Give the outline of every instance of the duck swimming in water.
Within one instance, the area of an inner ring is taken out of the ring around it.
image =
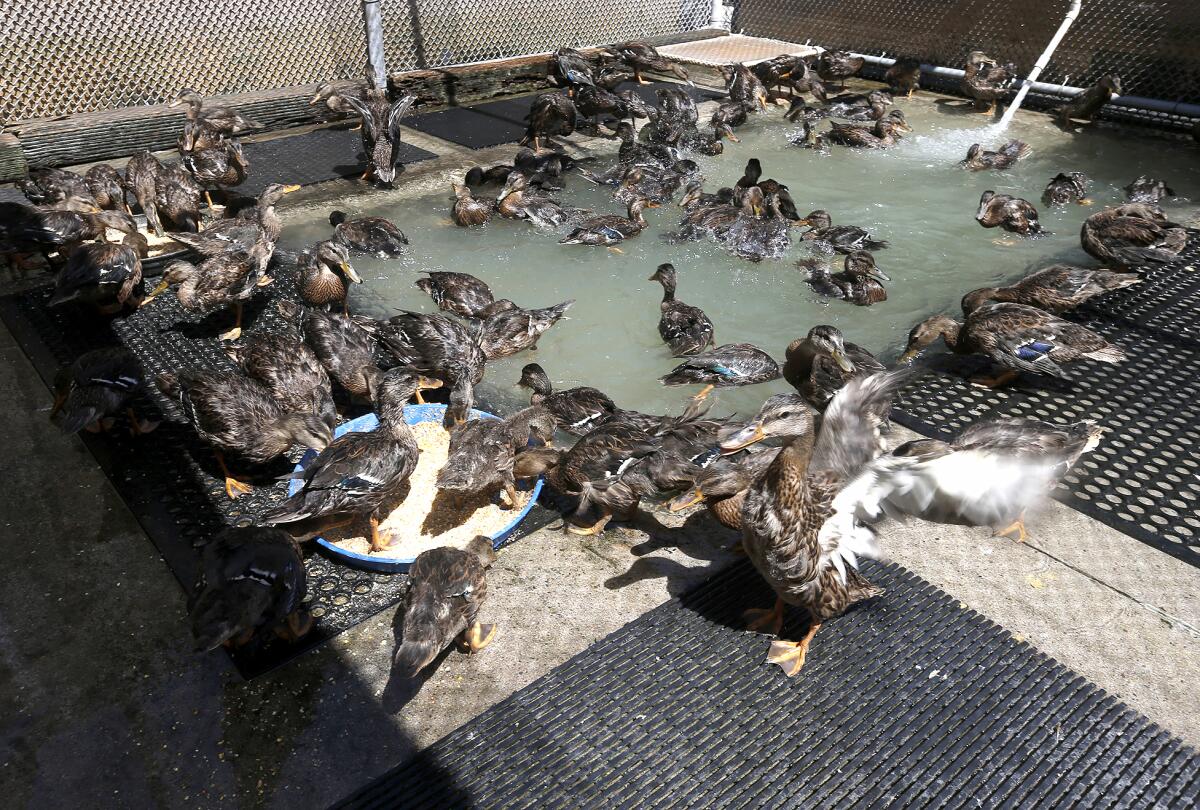
[[[1071,202],[1075,202],[1081,205],[1091,205],[1091,201],[1087,199],[1088,178],[1081,172],[1063,173],[1059,172],[1047,185],[1042,196],[1042,202],[1049,206],[1065,205]]]
[[[675,299],[677,276],[675,268],[670,262],[659,265],[649,280],[659,282],[663,288],[663,297],[660,306],[661,315],[658,327],[660,335],[671,349],[673,357],[698,354],[711,344],[715,344],[713,321],[699,308]]]
[[[887,248],[890,244],[884,240],[874,239],[868,231],[860,227],[852,225],[833,225],[831,216],[827,211],[819,209],[811,212],[796,224],[807,224],[810,228],[802,234],[801,238],[826,251],[847,254],[860,250],[872,251]]]
[[[978,171],[988,169],[1006,169],[1032,154],[1033,150],[1029,145],[1015,139],[1009,141],[994,151],[985,151],[978,142],[969,148],[966,158],[959,164],[964,168],[971,171]]]
[[[984,228],[1000,227],[1006,231],[1029,237],[1037,237],[1050,235],[1040,224],[1036,207],[1026,200],[988,190],[981,195],[979,206],[975,219]]]
[[[808,271],[807,282],[818,295],[846,300],[859,306],[868,306],[888,300],[886,289],[881,282],[891,280],[875,264],[874,256],[866,251],[855,251],[845,256],[843,272],[831,274],[827,266],[816,260],[802,260],[797,264]]]

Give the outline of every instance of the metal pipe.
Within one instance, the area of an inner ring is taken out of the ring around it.
[[[376,90],[387,90],[387,75],[386,62],[384,54],[384,41],[381,10],[380,8],[381,0],[362,0],[363,15],[367,40],[367,50],[368,60],[372,69],[372,78]]]
[[[1023,102],[1031,87],[1042,71],[1048,64],[1054,52],[1064,37],[1081,10],[1081,0],[1072,0],[1072,3],[1058,29],[1037,61],[1025,79],[1012,102],[1005,110],[999,122],[1000,129],[1006,128]]]

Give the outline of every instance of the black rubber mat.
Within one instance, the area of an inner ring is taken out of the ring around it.
[[[867,564],[863,572],[888,592],[824,626],[816,636],[804,669],[792,680],[764,660],[770,640],[740,629],[743,610],[770,605],[774,595],[746,562],[734,565],[681,600],[669,602],[625,626],[342,802],[347,808],[802,807],[1194,807],[1200,793],[1200,758],[1180,741],[1088,682],[897,565]],[[794,638],[802,629],[791,615],[784,634]]]
[[[286,483],[274,479],[290,470],[300,455],[299,449],[268,469],[256,470],[254,493],[229,501],[211,451],[199,441],[176,407],[152,386],[136,407],[142,417],[164,421],[154,432],[139,438],[129,438],[123,422],[107,435],[79,434],[187,592],[195,581],[196,549],[226,525],[250,525],[259,514],[286,497]],[[162,372],[184,368],[233,368],[215,336],[231,325],[228,316],[216,315],[202,319],[183,313],[174,297],[167,294],[123,321],[93,321],[45,309],[51,288],[47,287],[0,299],[0,315],[48,386],[58,368],[89,349],[121,343],[141,358],[149,379]],[[407,576],[365,572],[339,564],[307,546],[308,596],[306,604],[316,620],[312,631],[297,644],[274,638],[230,653],[244,678],[259,675],[395,604],[407,589]],[[284,271],[276,271],[277,281],[247,309],[246,331],[279,327],[274,301],[281,295],[296,295]],[[537,505],[509,539],[510,543],[559,518],[559,513]],[[363,411],[343,402],[343,415],[349,419]],[[179,633],[189,633],[186,623],[180,622]]]
[[[523,137],[526,129],[525,119],[537,93],[462,107],[454,107],[406,119],[405,125],[429,135],[475,150],[518,141]],[[699,101],[720,97],[724,94],[705,89],[660,82],[654,82],[648,85],[626,84],[650,103],[657,102],[653,91],[662,87],[682,88]]]
[[[1127,360],[1117,365],[1081,362],[1068,366],[1069,380],[1026,374],[1013,385],[993,390],[971,384],[968,378],[988,368],[984,357],[936,357],[931,371],[915,378],[904,391],[893,412],[896,421],[922,433],[946,439],[980,418],[1015,415],[1053,421],[1095,420],[1109,429],[1100,445],[1081,460],[1055,491],[1055,498],[1119,530],[1191,564],[1200,566],[1200,373],[1200,271],[1200,232],[1192,231],[1188,249],[1173,264],[1143,271],[1143,283],[1103,296],[1064,316],[1096,331],[1127,351]]]

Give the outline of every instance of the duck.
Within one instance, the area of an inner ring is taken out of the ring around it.
[[[740,103],[751,109],[766,109],[768,102],[768,96],[767,89],[757,75],[750,68],[740,63],[719,66],[726,89],[727,95],[732,101]]]
[[[247,178],[250,166],[240,142],[234,140],[224,140],[215,146],[195,150],[182,153],[182,163],[203,188],[206,201],[211,210],[213,204],[209,188],[214,187],[226,188],[241,185]]]
[[[839,81],[844,88],[846,79],[856,75],[860,72],[865,62],[864,58],[852,56],[848,51],[832,49],[822,52],[816,63],[816,70],[821,79],[828,81]]]
[[[728,187],[723,188],[714,194],[703,192],[703,180],[695,179],[687,182],[684,189],[684,193],[679,203],[680,207],[689,210],[694,210],[714,206],[728,206],[732,204],[733,196],[733,189]]]
[[[994,60],[979,51],[970,53],[963,77],[960,80],[959,89],[964,95],[974,100],[976,110],[985,116],[994,114],[997,101],[1008,92],[1008,85],[1015,76],[1015,69],[1011,66],[1001,66]]]
[[[1141,175],[1124,187],[1127,203],[1147,203],[1156,205],[1166,196],[1176,197],[1175,192],[1162,180],[1145,175]]]
[[[813,149],[824,152],[828,152],[830,142],[826,136],[822,134],[818,134],[808,121],[801,121],[801,131],[793,135],[789,136],[789,143],[796,147]]]
[[[101,209],[119,211],[131,213],[126,200],[124,181],[119,171],[107,163],[98,163],[91,166],[84,175],[84,180],[92,198]]]
[[[853,124],[843,124],[831,121],[831,128],[825,136],[829,142],[849,147],[866,148],[890,148],[899,142],[899,133],[907,129],[907,126],[885,116],[879,119],[871,129]]]
[[[544,408],[550,412],[562,430],[577,435],[584,435],[614,415],[619,410],[612,399],[596,388],[585,386],[574,387],[560,391],[554,391],[550,380],[544,369],[538,363],[530,363],[523,367],[518,385],[531,390],[530,404]]]
[[[887,92],[882,90],[873,90],[864,97],[856,94],[830,98],[826,105],[826,110],[830,116],[857,122],[873,122],[882,118],[887,111],[887,106],[893,104],[892,96]]]
[[[688,358],[658,380],[661,384],[669,386],[701,384],[705,387],[693,398],[698,401],[704,399],[714,388],[751,385],[775,380],[781,376],[781,370],[777,362],[766,352],[750,343],[733,343],[719,346],[709,351]]]
[[[714,135],[717,139],[726,138],[735,143],[741,142],[734,133],[734,127],[746,124],[751,107],[744,102],[729,100],[720,103],[714,110],[710,120]]]
[[[468,170],[464,177],[464,184],[470,189],[475,189],[486,186],[503,186],[509,176],[514,170],[514,166],[507,164],[499,164],[489,167],[475,166]]]
[[[577,113],[587,119],[591,119],[593,125],[598,125],[600,116],[606,115],[617,119],[630,118],[630,111],[626,108],[624,100],[615,93],[595,85],[582,86],[574,95],[573,99]]]
[[[857,569],[859,559],[879,556],[872,531],[847,531],[827,540],[825,526],[833,515],[832,503],[844,484],[883,450],[878,435],[885,413],[904,379],[903,373],[885,372],[853,380],[833,398],[817,432],[812,414],[799,394],[778,394],[767,399],[749,425],[719,441],[722,453],[735,452],[772,436],[785,442],[767,469],[747,489],[740,515],[742,546],[753,566],[777,594],[773,608],[746,612],[747,629],[777,635],[782,631],[785,603],[802,608],[809,614],[809,626],[799,641],[776,639],[770,646],[766,661],[780,666],[787,678],[796,676],[804,665],[811,642],[821,625],[860,602],[879,596],[884,591],[864,578]]]
[[[453,183],[452,187],[455,194],[451,212],[452,219],[456,226],[465,227],[484,225],[489,221],[494,208],[493,204],[474,198],[468,185]]]
[[[212,448],[225,479],[225,491],[230,500],[251,491],[251,487],[233,476],[226,464],[225,454],[232,454],[253,465],[265,464],[280,457],[297,444],[320,451],[331,441],[331,428],[314,413],[285,412],[263,384],[238,372],[183,369],[178,372],[162,373],[155,378],[158,388],[170,399],[177,403],[201,440]]]
[[[1032,154],[1032,147],[1021,141],[1013,139],[999,147],[994,151],[984,151],[979,143],[972,144],[968,151],[966,158],[959,164],[968,171],[978,171],[988,169],[1006,169]]]
[[[1126,273],[1104,269],[1083,268],[1066,264],[1054,264],[1031,274],[1008,286],[979,288],[964,295],[961,304],[963,312],[967,314],[987,302],[1003,302],[1023,304],[1054,314],[1060,314],[1076,307],[1101,294],[1141,283],[1141,278],[1135,273]]]
[[[1122,267],[1134,267],[1146,264],[1167,264],[1179,256],[1187,245],[1188,237],[1186,229],[1168,220],[1161,210],[1151,204],[1128,204],[1105,209],[1088,217],[1081,227],[1081,243],[1084,250],[1101,262]]]
[[[802,57],[786,54],[781,54],[775,57],[757,62],[749,68],[769,92],[785,86],[791,90],[792,86],[787,80],[797,72],[804,74],[809,67]]]
[[[1064,173],[1060,172],[1048,182],[1042,196],[1042,202],[1049,206],[1065,205],[1071,202],[1075,202],[1081,205],[1091,205],[1091,201],[1087,197],[1088,179],[1083,172],[1072,172]]]
[[[805,337],[794,340],[786,348],[782,377],[801,394],[809,405],[819,412],[823,412],[838,391],[852,379],[886,370],[885,366],[867,350],[851,342],[846,342],[840,330],[830,325],[819,325],[811,328]]]
[[[489,498],[499,490],[506,495],[509,509],[515,509],[519,503],[513,469],[514,455],[527,446],[532,438],[543,444],[552,441],[557,421],[548,410],[540,406],[531,406],[502,419],[472,419],[452,429],[447,459],[437,475],[436,484],[438,490],[449,492],[456,498]]]
[[[463,549],[445,546],[427,550],[418,555],[408,570],[410,584],[404,600],[402,642],[393,659],[393,669],[399,677],[413,678],[432,663],[454,640],[467,653],[478,653],[494,640],[497,631],[496,624],[478,622],[479,610],[487,595],[486,570],[497,560],[491,539],[479,534]]]
[[[270,184],[259,195],[252,217],[241,216],[224,218],[211,223],[200,233],[172,232],[171,237],[204,255],[210,257],[228,253],[243,253],[260,243],[274,245],[281,235],[283,224],[275,209],[283,196],[299,189],[299,185]]]
[[[201,207],[205,192],[187,168],[178,164],[163,167],[156,180],[154,200],[159,220],[165,229],[175,232],[199,232],[202,220]],[[229,211],[228,196],[225,211]]]
[[[242,342],[227,347],[227,352],[243,374],[265,386],[270,396],[286,413],[310,413],[316,415],[332,430],[337,425],[337,412],[333,401],[330,377],[314,350],[304,342],[300,334],[293,328],[276,332],[255,332]]]
[[[977,377],[971,382],[988,387],[997,387],[1015,380],[1021,371],[1041,373],[1066,379],[1064,364],[1085,360],[1114,364],[1125,360],[1125,351],[1091,330],[1031,306],[1014,303],[989,303],[973,309],[960,323],[945,315],[933,315],[910,330],[906,349],[900,358],[901,363],[909,362],[940,336],[951,351],[960,354],[982,354],[989,358],[1003,370],[999,375]]]
[[[797,265],[808,271],[807,282],[818,295],[845,300],[859,306],[870,306],[887,300],[887,292],[882,283],[891,279],[876,266],[873,254],[862,250],[849,253],[844,258],[843,271],[831,275],[828,267],[815,260],[801,260]]]
[[[574,97],[582,87],[591,87],[596,85],[594,76],[595,66],[590,58],[581,51],[567,47],[560,47],[554,54],[554,58],[550,62],[551,72],[548,78],[558,86],[567,86],[569,97]]]
[[[93,433],[110,428],[115,415],[123,413],[128,417],[130,434],[137,436],[152,431],[156,424],[138,419],[131,408],[132,402],[142,393],[144,370],[139,359],[125,347],[104,347],[86,352],[58,371],[53,380],[54,400],[49,419],[58,418],[58,425],[63,434],[73,434],[85,429]]]
[[[631,89],[616,91],[616,95],[621,99],[626,113],[631,122],[640,119],[649,119],[658,114],[655,106],[649,103],[635,91]],[[632,73],[628,73],[627,78],[632,79]]]
[[[784,118],[790,122],[805,121],[811,123],[830,117],[830,111],[824,106],[816,106],[809,104],[807,100],[799,95],[791,100],[788,110],[784,114]]]
[[[509,177],[497,198],[498,202],[497,211],[503,217],[511,219],[526,219],[536,227],[543,228],[554,228],[590,213],[579,209],[563,207],[558,201],[531,189],[531,180],[526,174],[514,172]]]
[[[316,244],[308,250],[301,253],[297,260],[298,275],[297,282],[301,299],[308,306],[327,309],[339,304],[343,312],[348,312],[348,284],[362,284],[363,280],[350,264],[348,248],[332,240],[326,240]]]
[[[69,254],[66,264],[58,274],[54,292],[47,306],[55,307],[71,303],[85,303],[96,308],[101,314],[115,314],[130,305],[135,306],[141,302],[143,273],[141,255],[145,248],[145,238],[136,232],[124,234],[121,244],[114,244],[104,241],[80,245]]]
[[[877,240],[865,229],[852,225],[833,225],[831,215],[822,208],[810,212],[796,223],[800,225],[808,225],[809,229],[801,235],[801,239],[808,241],[825,251],[849,254],[858,251],[873,251],[887,248],[890,244],[885,240]]]
[[[465,273],[434,271],[420,271],[428,277],[417,279],[413,284],[430,296],[439,309],[467,318],[485,318],[485,312],[496,300],[493,293],[487,284],[475,276]]]
[[[409,477],[416,467],[420,451],[415,437],[404,417],[404,406],[419,389],[439,387],[440,382],[422,377],[413,369],[401,366],[386,371],[378,391],[375,404],[378,425],[373,431],[347,432],[330,442],[295,476],[303,482],[297,491],[281,504],[265,513],[260,520],[267,525],[284,525],[341,518],[341,524],[366,516],[370,527],[369,540],[372,552],[385,551],[395,539],[379,527],[382,507],[393,503],[404,490]]]
[[[691,81],[687,70],[677,63],[662,56],[654,47],[643,41],[628,41],[609,46],[607,50],[625,62],[633,71],[635,81],[640,84],[649,84],[641,74],[645,71],[652,71],[670,75],[691,85]]]
[[[95,198],[84,176],[68,170],[50,167],[35,167],[29,169],[26,177],[17,181],[17,186],[31,203],[38,205],[55,205],[70,199],[83,200],[99,208],[103,208]]]
[[[668,503],[668,510],[674,514],[701,503],[718,523],[734,531],[741,532],[741,509],[750,486],[768,469],[780,451],[778,447],[759,448],[756,444],[733,456],[719,456],[700,472],[695,479],[693,486]]]
[[[325,83],[319,87],[309,101],[310,106],[322,104],[329,110],[339,116],[348,116],[356,113],[356,109],[345,101],[346,96],[353,95],[361,101],[365,98],[362,87],[355,88],[348,85],[339,85],[332,83]]]
[[[389,99],[386,89],[377,89],[370,85],[365,91],[362,99],[352,96],[343,96],[344,100],[362,119],[362,141],[368,165],[362,179],[373,176],[380,184],[391,185],[404,167],[400,157],[400,148],[402,137],[401,122],[410,113],[417,100],[416,96],[406,95],[392,103]]]
[[[698,354],[710,345],[715,345],[714,327],[712,321],[700,308],[676,300],[677,271],[672,263],[662,263],[647,280],[659,282],[663,288],[663,296],[660,306],[661,314],[658,329],[663,341],[670,347],[672,355],[676,357]]]
[[[797,224],[802,224],[789,190],[786,185],[773,179],[762,179],[763,172],[760,161],[756,158],[751,158],[744,169],[743,175],[736,183],[733,190],[733,204],[741,204],[742,196],[752,187],[756,187],[761,191],[764,198],[763,204],[765,208],[766,200],[773,195],[778,198],[779,213]]]
[[[372,402],[378,393],[384,373],[376,362],[377,341],[372,331],[365,327],[360,318],[341,313],[311,309],[302,311],[300,318],[305,344],[310,348],[332,379],[352,396],[363,401]]]
[[[262,124],[246,118],[231,107],[225,106],[206,104],[203,96],[193,89],[185,88],[166,106],[173,108],[186,103],[188,107],[187,114],[188,120],[202,125],[222,135],[231,135],[248,130],[264,128]]]
[[[694,203],[687,207],[679,229],[674,238],[680,240],[696,240],[708,237],[718,241],[724,241],[732,227],[742,218],[751,217],[757,218],[763,213],[765,200],[759,188],[755,187],[755,194],[743,194],[739,204],[719,203],[706,204],[701,201],[702,196],[696,196]],[[728,197],[732,200],[735,192],[730,188]]]
[[[542,138],[548,139],[557,136],[565,137],[573,134],[578,113],[574,102],[566,96],[556,93],[545,93],[537,96],[533,101],[529,112],[526,117],[527,129],[522,145],[532,142],[534,150],[539,150]]]
[[[1104,430],[1091,420],[1062,425],[1018,417],[1002,417],[975,422],[950,441],[922,439],[907,442],[869,462],[834,499],[833,510],[849,525],[855,522],[871,525],[885,516],[902,518],[912,516],[929,522],[991,527],[995,536],[1015,535],[1018,542],[1026,541],[1025,512],[1047,497],[1062,477],[1067,474],[1082,455],[1099,446]]]
[[[260,632],[270,632],[294,643],[308,633],[313,625],[312,616],[303,605],[307,588],[307,574],[298,543],[284,531],[267,526],[227,527],[205,543],[201,550],[197,578],[188,601],[189,618],[196,652],[207,652],[219,646],[238,647],[248,645]]]
[[[350,219],[345,212],[335,210],[330,213],[329,222],[334,228],[333,241],[351,251],[364,254],[373,254],[381,257],[402,255],[410,242],[401,229],[384,217],[367,216]]]
[[[1036,207],[1025,199],[1004,194],[997,194],[991,190],[986,190],[981,196],[978,210],[975,219],[984,228],[1000,227],[1006,231],[1029,237],[1049,236],[1050,232],[1044,230],[1039,221]]]
[[[679,151],[673,146],[662,143],[640,143],[630,121],[621,121],[616,128],[615,135],[621,142],[618,152],[618,161],[627,166],[632,164],[655,165],[662,167],[672,166],[680,160]]]
[[[577,227],[559,240],[559,244],[580,244],[598,246],[608,246],[619,252],[619,248],[612,248],[628,239],[636,236],[649,225],[641,214],[647,203],[644,199],[634,198],[629,201],[627,208],[628,217],[613,215],[601,215],[588,218],[579,222]]]
[[[126,164],[125,173],[125,182],[127,190],[134,195],[136,201],[146,218],[148,227],[160,238],[166,233],[158,216],[156,203],[157,179],[164,170],[163,164],[148,150],[142,150],[132,156]]]
[[[410,312],[403,312],[380,325],[379,339],[398,360],[442,381],[450,388],[449,403],[444,416],[444,425],[448,427],[466,421],[473,403],[474,388],[483,378],[487,357],[483,347],[484,322],[478,321],[465,324],[444,316]]]
[[[535,350],[540,336],[561,319],[574,303],[574,298],[549,307],[534,309],[523,309],[507,299],[501,299],[488,307],[481,313],[484,317],[480,335],[480,344],[487,359],[492,360],[510,356],[524,350]]]
[[[622,63],[607,64],[599,68],[594,76],[595,85],[610,91],[616,91],[621,84],[634,80],[634,73],[630,68]],[[624,100],[628,101],[625,95],[629,90],[618,93]],[[638,117],[646,117],[642,115]]]
[[[752,209],[762,212],[762,216],[751,216],[743,209],[725,234],[722,241],[726,248],[739,257],[755,262],[767,259],[778,259],[783,257],[791,246],[789,220],[782,214],[779,194],[774,193],[764,196],[761,186],[753,186],[745,193],[745,201]]]
[[[533,178],[536,174],[540,182],[545,186],[547,178],[554,178],[561,177],[563,173],[575,165],[575,161],[556,144],[550,144],[536,148],[520,145],[514,158],[513,169]]]
[[[57,251],[60,258],[69,256],[72,251],[87,241],[101,239],[108,228],[115,228],[129,234],[137,231],[132,219],[122,212],[99,211],[94,204],[77,201],[71,205],[78,205],[83,211],[39,208],[15,202],[0,202],[0,248],[19,256],[30,253],[40,253],[49,267],[51,253]]]
[[[1101,108],[1122,92],[1120,78],[1111,74],[1106,74],[1084,92],[1054,110],[1053,114],[1061,128],[1071,129],[1073,119],[1082,119],[1092,121]]]
[[[641,199],[649,206],[657,206],[671,202],[683,179],[683,175],[673,168],[667,169],[654,166],[643,166],[635,165],[628,168],[618,183],[613,195],[614,200],[627,206],[635,199]]]
[[[921,75],[921,63],[919,59],[901,56],[897,58],[893,64],[885,71],[884,80],[893,96],[903,95],[909,99],[918,88]]]

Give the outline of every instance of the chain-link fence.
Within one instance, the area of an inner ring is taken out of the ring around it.
[[[1070,4],[1067,0],[890,0],[739,0],[733,28],[745,33],[852,50],[873,55],[912,56],[933,64],[962,68],[970,51],[979,49],[1004,62],[1016,62],[1022,75],[1029,71],[1062,20]],[[1041,77],[1041,81],[1086,87],[1108,72],[1120,76],[1125,94],[1175,101],[1200,102],[1200,4],[1197,0],[1084,0],[1082,10]]]
[[[360,0],[0,0],[0,123],[163,102],[186,86],[208,95],[246,92],[361,76],[365,59],[365,39]],[[434,67],[542,52],[564,45],[582,46],[705,28],[713,9],[710,0],[615,0],[604,4],[559,0],[382,0],[388,66],[392,70]]]

